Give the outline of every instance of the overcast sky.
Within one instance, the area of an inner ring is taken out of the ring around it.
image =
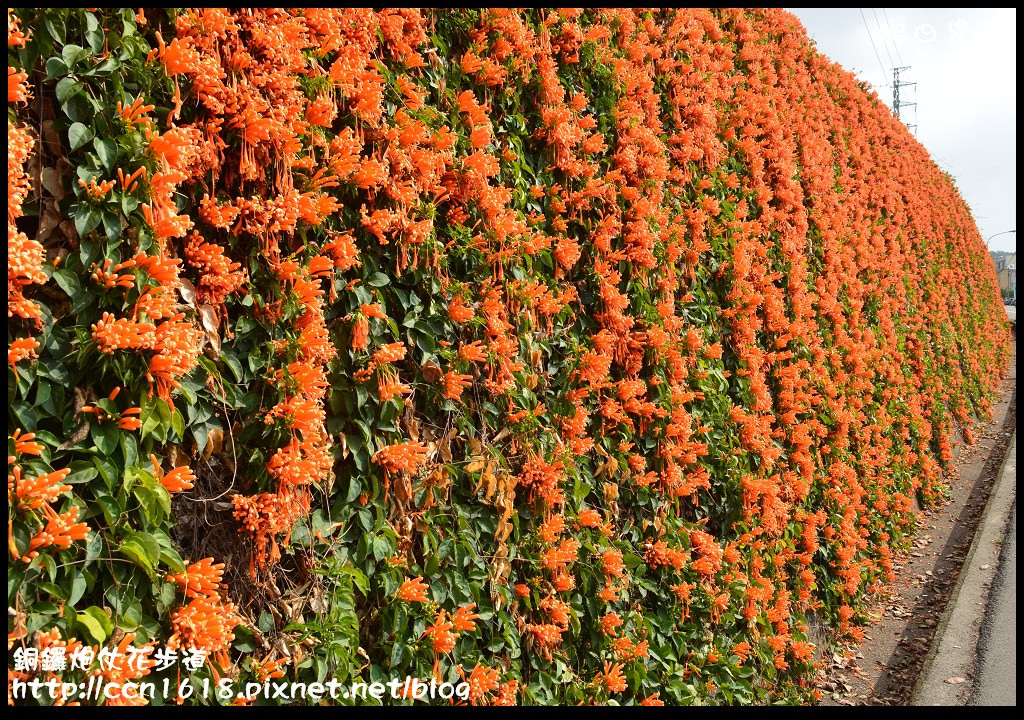
[[[916,118],[913,106],[900,113],[905,123],[917,125],[916,136],[942,168],[952,175],[971,208],[984,238],[1016,228],[1016,101],[1016,11],[1012,9],[792,9],[822,52],[872,86],[887,105],[892,106],[893,66],[910,66],[910,70],[901,74],[901,80],[917,83],[916,87],[901,88],[901,101],[917,101]],[[1016,250],[1016,234],[1005,234],[991,240],[991,249]]]

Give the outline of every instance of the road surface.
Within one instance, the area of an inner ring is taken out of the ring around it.
[[[993,586],[978,646],[979,656],[978,676],[975,681],[975,690],[970,704],[992,706],[1016,706],[1016,605],[1015,601],[1016,579],[1016,514],[1014,509],[1006,534],[997,577]]]

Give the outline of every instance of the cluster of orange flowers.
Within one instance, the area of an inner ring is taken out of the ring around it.
[[[394,594],[396,598],[405,602],[419,602],[424,603],[429,601],[429,597],[427,593],[429,586],[424,582],[422,577],[417,577],[412,579],[406,579]]]
[[[8,119],[8,317],[18,317],[34,321],[37,327],[42,327],[39,307],[24,296],[24,289],[29,285],[46,283],[47,277],[42,268],[45,257],[43,246],[18,229],[16,222],[23,214],[23,206],[31,190],[30,179],[25,171],[25,165],[34,146],[34,140],[26,127],[15,123]],[[27,74],[9,66],[8,103],[25,103],[31,94],[27,84]],[[17,373],[16,363],[32,357],[38,343],[34,338],[18,338],[9,346],[8,361]],[[17,18],[8,10],[8,48],[24,47],[27,37],[21,30]]]
[[[224,563],[214,563],[212,558],[206,558],[189,566],[182,574],[168,574],[166,579],[176,584],[187,597],[192,598],[189,603],[171,612],[171,624],[172,634],[167,642],[167,647],[174,650],[181,649],[200,650],[208,653],[208,663],[216,662],[222,669],[230,665],[228,651],[234,639],[233,630],[241,621],[232,603],[221,598]]]
[[[475,621],[479,616],[472,611],[476,603],[460,607],[447,619],[447,612],[443,609],[439,610],[433,624],[428,627],[421,638],[429,638],[435,655],[449,654],[454,648],[460,633],[465,632],[473,632],[476,628]]]
[[[460,674],[469,686],[468,703],[473,706],[485,704],[496,706],[515,706],[519,687],[519,681],[501,682],[501,673],[496,668],[487,668],[478,663],[467,677],[461,665],[458,669]],[[494,697],[488,698],[489,693],[494,693]]]
[[[35,433],[24,433],[17,429],[10,437],[15,443],[15,455],[8,455],[9,474],[8,479],[8,506],[26,519],[42,525],[30,539],[28,548],[24,553],[19,552],[13,533],[13,519],[9,519],[9,552],[12,557],[29,563],[45,549],[68,550],[73,542],[88,539],[89,525],[79,521],[80,509],[78,505],[74,505],[60,514],[52,506],[62,495],[71,490],[71,486],[63,483],[71,472],[69,468],[26,478],[20,462],[21,456],[40,456],[43,447],[35,441]]]
[[[168,149],[168,184],[204,180],[210,172],[220,192],[204,194],[197,218],[214,230],[258,243],[264,271],[275,277],[280,296],[294,298],[302,309],[288,326],[289,337],[275,344],[276,351],[285,357],[276,376],[279,401],[265,416],[268,423],[283,421],[293,438],[270,457],[265,468],[277,485],[272,492],[232,496],[236,517],[254,542],[251,569],[253,573],[280,558],[279,537],[288,535],[295,521],[309,512],[311,485],[327,478],[333,465],[322,405],[328,388],[322,373],[335,354],[324,319],[323,279],[330,282],[332,297],[335,267],[346,269],[358,263],[350,243],[338,236],[305,262],[282,257],[279,237],[294,232],[299,221],[315,227],[340,208],[323,189],[333,187],[352,170],[345,159],[351,148],[341,141],[321,149],[336,160],[313,174],[312,154],[303,155],[304,141],[323,138],[310,132],[312,125],[330,123],[329,108],[320,108],[306,115],[307,101],[290,74],[307,63],[301,52],[308,34],[304,21],[276,10],[234,14],[220,9],[188,10],[177,18],[176,37],[168,44],[160,37],[154,55],[177,85],[185,78],[201,112],[187,127],[174,128],[158,138],[158,153]],[[255,269],[231,258],[226,247],[196,230],[186,237],[184,259],[201,276],[196,286],[197,298],[226,320],[225,299],[240,292]],[[154,221],[174,225],[167,237],[179,236],[194,225],[190,217],[174,215],[154,198]],[[279,305],[265,307],[268,318],[279,319]],[[250,192],[253,183],[263,195]],[[177,119],[177,107],[168,120]],[[264,54],[258,62],[253,53]]]
[[[398,442],[382,447],[373,457],[373,462],[383,468],[386,472],[393,473],[401,472],[414,473],[427,461],[428,447],[423,442],[410,441],[404,443]]]

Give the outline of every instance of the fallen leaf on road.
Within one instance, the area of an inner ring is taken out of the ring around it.
[[[965,678],[956,676],[950,677],[945,680],[945,683],[950,684],[960,684],[965,682]]]

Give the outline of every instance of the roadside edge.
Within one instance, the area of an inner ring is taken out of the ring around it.
[[[910,704],[916,706],[951,706],[964,704],[971,689],[979,634],[988,604],[991,587],[997,573],[1002,541],[1008,525],[1016,494],[1016,434],[1014,430],[996,480],[950,600],[936,630],[935,638],[911,696]],[[952,683],[946,681],[955,678],[963,681]]]

